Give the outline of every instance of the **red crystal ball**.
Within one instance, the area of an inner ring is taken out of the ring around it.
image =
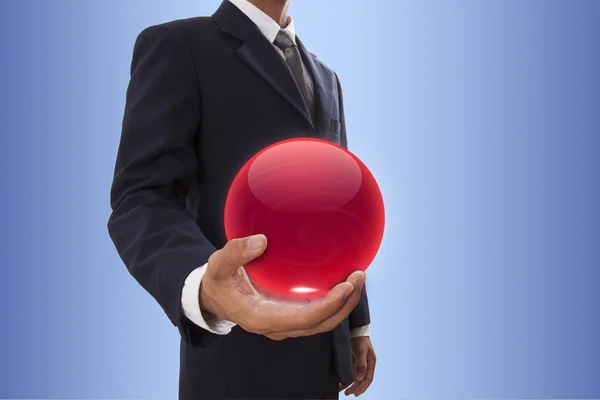
[[[302,138],[283,141],[269,146],[252,157],[240,170],[232,183],[226,200],[224,222],[227,240],[258,234],[267,236],[267,249],[262,255],[245,266],[245,270],[253,283],[267,292],[289,298],[313,298],[323,296],[337,284],[345,281],[352,272],[359,270],[365,271],[373,260],[380,246],[384,229],[384,205],[380,190],[372,174],[356,156],[338,145],[319,139]]]

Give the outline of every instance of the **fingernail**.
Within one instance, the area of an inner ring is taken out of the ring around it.
[[[248,250],[253,251],[255,251],[261,248],[264,242],[264,236],[262,235],[256,235],[250,237],[247,242]]]

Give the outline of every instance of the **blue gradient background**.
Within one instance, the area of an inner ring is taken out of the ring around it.
[[[377,378],[364,398],[600,398],[600,1],[590,0],[404,1],[296,0],[290,10],[306,46],[339,73],[344,89],[350,148],[369,166],[379,181],[387,205],[387,228],[382,248],[368,274],[372,317],[372,338],[378,354]],[[0,397],[176,398],[178,371],[178,335],[160,309],[126,272],[108,237],[109,191],[119,135],[133,42],[144,27],[173,19],[213,13],[220,1],[93,0],[1,0],[0,7],[0,139],[1,164]]]

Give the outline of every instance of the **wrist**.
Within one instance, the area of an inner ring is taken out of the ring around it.
[[[213,303],[214,303],[208,294],[206,289],[207,283],[206,281],[203,281],[200,286],[199,295],[199,303],[201,311],[204,313],[210,314],[212,316],[216,316],[216,311],[214,310]]]

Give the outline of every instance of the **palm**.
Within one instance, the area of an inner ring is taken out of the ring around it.
[[[348,289],[349,283],[345,282],[336,286],[324,297],[313,299],[288,299],[252,283],[244,269],[240,268],[237,275],[233,279],[232,284],[243,306],[238,317],[240,326],[244,329],[244,315],[253,315],[253,319],[258,318],[273,327],[263,334],[275,340],[279,340],[289,337],[300,336],[303,330],[310,329],[329,320],[334,320],[336,315],[335,309],[341,309],[346,299],[338,293]],[[281,327],[298,326],[299,329],[281,330]],[[331,299],[336,297],[340,299],[332,304]],[[331,326],[328,330],[332,329],[336,326]],[[326,311],[331,308],[331,312]]]
[[[261,255],[266,247],[266,237],[257,235],[249,238],[235,239],[228,242],[224,248],[213,253],[209,259],[207,269],[200,288],[200,301],[206,311],[221,319],[232,321],[248,332],[263,335],[275,340],[280,340],[289,337],[310,336],[332,330],[352,311],[360,299],[361,289],[366,277],[361,270],[350,275],[346,281],[337,285],[325,296],[317,299],[296,301],[283,298],[252,284],[244,269],[238,266],[244,265]],[[253,245],[249,245],[251,239],[261,239]]]

